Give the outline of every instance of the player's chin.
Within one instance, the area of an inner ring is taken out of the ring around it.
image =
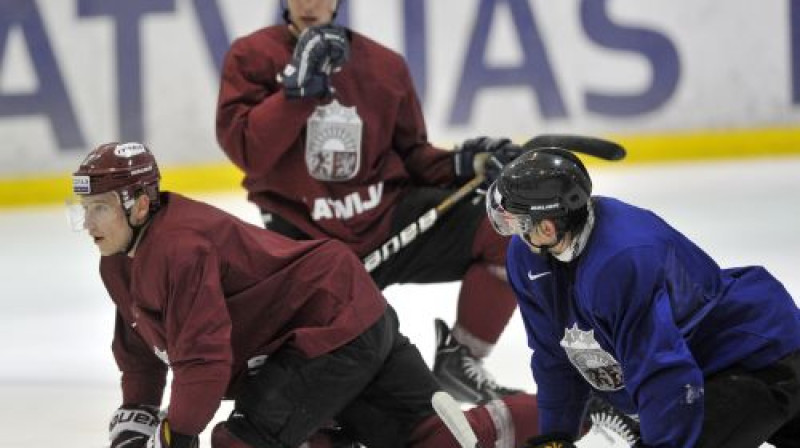
[[[99,238],[94,241],[99,250],[102,256],[109,256],[120,251],[112,245],[107,239],[103,238]]]

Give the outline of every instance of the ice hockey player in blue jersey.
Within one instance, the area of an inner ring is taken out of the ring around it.
[[[723,269],[704,251],[654,213],[609,197],[593,196],[590,176],[582,162],[566,148],[534,148],[506,166],[487,192],[487,212],[498,234],[513,235],[507,258],[508,276],[516,294],[532,351],[531,368],[538,390],[540,437],[528,440],[528,448],[559,446],[598,446],[579,441],[586,404],[591,397],[603,399],[640,426],[640,434],[623,442],[610,440],[608,446],[755,448],[767,441],[779,448],[800,446],[800,312],[785,287],[761,266]]]

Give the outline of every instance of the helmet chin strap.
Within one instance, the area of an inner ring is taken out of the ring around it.
[[[595,217],[591,202],[588,206],[586,222],[578,234],[574,236],[569,245],[560,254],[553,254],[554,257],[560,261],[566,263],[575,259],[584,249],[593,229],[595,221]]]
[[[126,218],[126,222],[132,232],[131,238],[127,246],[122,253],[129,254],[135,246],[139,239],[142,232],[147,226],[151,219],[153,213],[148,213],[147,217],[141,224],[135,225],[131,224],[130,220],[132,207],[129,209],[125,209]]]
[[[538,254],[549,253],[549,251],[560,243],[563,238],[564,234],[560,232],[557,239],[553,244],[545,245],[537,245],[532,242],[528,233],[522,235],[520,235],[532,251]]]
[[[132,236],[126,248],[122,253],[128,254],[135,246],[142,231],[149,220],[149,217],[148,220],[141,224],[136,226],[132,225],[128,220],[128,225],[132,232]]]

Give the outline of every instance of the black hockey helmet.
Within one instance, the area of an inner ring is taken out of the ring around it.
[[[592,191],[592,185],[589,173],[579,158],[568,150],[558,147],[541,147],[532,149],[505,166],[497,180],[489,188],[486,198],[487,212],[496,231],[505,235],[528,233],[534,225],[543,219],[554,219],[559,225],[561,232],[581,226],[585,220],[587,207]]]

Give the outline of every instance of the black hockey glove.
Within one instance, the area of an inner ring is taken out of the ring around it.
[[[479,175],[485,175],[487,183],[491,183],[498,177],[503,166],[516,158],[524,152],[521,147],[512,143],[509,139],[503,138],[478,137],[465,141],[455,149],[454,158],[454,164],[456,176],[459,180],[467,180]]]
[[[573,438],[568,434],[562,433],[554,433],[550,434],[541,435],[528,439],[523,448],[576,448],[572,441]]]
[[[538,436],[530,439],[526,443],[525,448],[646,448],[641,441],[639,423],[634,419],[621,412],[599,397],[592,397],[587,406],[588,417],[591,421],[591,427],[581,438],[573,442],[573,438],[569,434],[557,433]]]
[[[130,406],[123,406],[116,410],[111,419],[109,426],[109,439],[111,443],[110,448],[145,448],[148,440],[155,432],[160,421],[158,413],[159,411],[158,407],[145,405],[134,405]]]
[[[335,25],[323,25],[307,28],[301,33],[295,46],[291,61],[277,77],[284,86],[285,95],[289,98],[325,98],[333,93],[328,79],[331,73],[339,70],[349,58],[349,47],[345,28]]]
[[[598,447],[607,448],[639,448],[643,447],[640,434],[640,425],[638,421],[616,409],[600,397],[592,397],[589,401],[587,407],[588,418],[592,421],[588,432],[575,442],[576,448]]]

